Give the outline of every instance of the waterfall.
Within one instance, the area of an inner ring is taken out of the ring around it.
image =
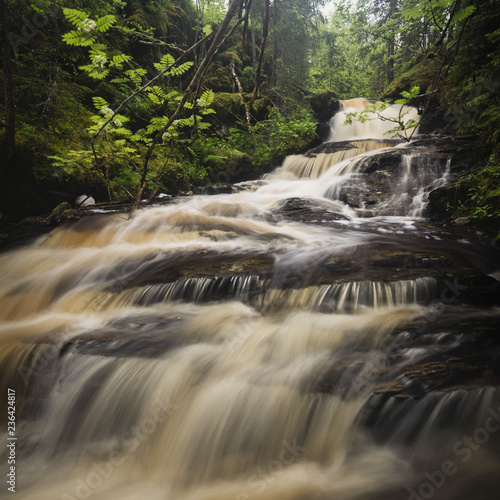
[[[341,110],[330,119],[331,132],[328,142],[304,155],[294,155],[287,157],[280,168],[268,178],[274,181],[282,181],[281,186],[287,181],[293,181],[297,179],[317,179],[317,183],[301,184],[302,191],[297,195],[318,196],[352,205],[348,200],[352,193],[359,193],[361,188],[365,189],[368,196],[373,190],[369,183],[370,177],[366,171],[370,164],[370,159],[386,151],[393,151],[396,145],[401,152],[398,171],[387,179],[386,198],[371,202],[370,213],[377,215],[394,215],[418,218],[423,216],[428,199],[429,192],[446,183],[450,174],[451,158],[443,159],[427,154],[406,153],[405,145],[387,138],[387,133],[396,126],[393,120],[398,119],[400,113],[406,113],[404,119],[420,120],[416,108],[400,105],[391,105],[381,112],[382,119],[376,114],[369,114],[365,121],[353,120],[351,124],[345,124],[348,113],[361,111],[375,102],[362,99],[353,99],[341,102]],[[361,198],[356,207],[366,214],[368,206]],[[277,188],[276,184],[265,189]],[[310,187],[316,187],[318,191],[313,191]],[[289,182],[287,188],[294,186]]]
[[[131,500],[368,499],[428,498],[437,491],[442,499],[484,498],[497,489],[500,456],[494,423],[500,421],[497,325],[500,309],[486,305],[499,257],[468,234],[457,236],[427,223],[423,217],[429,191],[449,181],[452,165],[448,158],[382,140],[387,123],[374,121],[344,128],[345,112],[366,106],[365,100],[351,100],[332,120],[332,140],[344,142],[288,159],[275,172],[233,194],[200,195],[138,210],[132,217],[99,214],[56,229],[31,244],[0,255],[0,409],[4,447],[0,467],[21,500]]]
[[[312,152],[307,155],[294,155],[287,157],[282,166],[283,171],[292,173],[299,177],[319,177],[327,170],[333,166],[350,158],[354,158],[363,153],[395,145],[398,141],[393,140],[388,134],[397,124],[393,121],[404,115],[404,121],[411,120],[420,121],[416,108],[395,104],[389,106],[379,114],[383,119],[371,112],[365,121],[353,120],[351,124],[345,124],[348,114],[361,111],[375,102],[362,99],[352,99],[341,102],[341,110],[330,119],[330,133],[327,143],[345,143],[334,152]]]
[[[395,145],[396,141],[384,140],[369,140],[350,141],[339,150],[331,153],[327,152],[311,153],[308,155],[292,155],[287,157],[284,161],[281,170],[285,172],[290,172],[298,177],[313,178],[319,177],[334,166],[367,152],[381,149]]]
[[[378,281],[362,281],[320,285],[289,289],[274,286],[273,281],[259,276],[243,275],[245,276],[223,276],[188,278],[165,284],[151,285],[129,289],[117,294],[102,293],[92,298],[92,303],[100,310],[112,307],[122,307],[134,305],[147,306],[160,303],[175,301],[198,303],[221,300],[229,297],[250,305],[257,310],[292,310],[298,308],[334,312],[358,312],[367,307],[378,309],[390,306],[394,307],[412,304],[429,304],[434,297],[435,287],[435,280],[429,277],[385,283]]]
[[[404,121],[412,120],[419,121],[418,113],[416,108],[398,104],[388,105],[384,110],[380,112],[381,119],[374,113],[369,113],[365,121],[353,120],[351,124],[347,125],[344,124],[349,113],[353,113],[359,112],[376,103],[376,102],[358,98],[349,100],[341,101],[341,111],[335,114],[330,121],[330,134],[327,142],[334,142],[367,139],[382,139],[387,138],[387,134],[397,126],[396,120],[402,115]]]
[[[376,207],[376,213],[407,216],[414,218],[418,218],[423,216],[428,200],[429,192],[445,184],[449,178],[451,165],[451,159],[449,158],[444,161],[424,155],[415,156],[411,154],[402,154],[400,168],[398,173],[397,180],[392,190],[392,194],[385,200]]]
[[[440,176],[438,171],[432,180],[421,183],[416,194],[413,198],[410,208],[409,215],[412,217],[420,217],[424,214],[425,207],[428,201],[428,194],[433,190],[446,184],[448,181],[450,175],[451,163],[451,158],[446,159],[446,165]]]

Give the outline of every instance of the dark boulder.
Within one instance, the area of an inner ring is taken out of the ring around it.
[[[348,217],[334,210],[331,206],[316,200],[294,197],[279,202],[273,207],[272,211],[274,215],[287,220],[314,224],[315,223],[322,223],[330,221],[347,220]]]

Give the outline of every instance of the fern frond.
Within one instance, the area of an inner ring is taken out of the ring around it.
[[[123,65],[133,59],[131,58],[133,57],[123,54],[119,54],[121,55],[114,55],[111,60],[108,66],[118,69],[123,69]]]
[[[80,27],[85,20],[89,18],[88,14],[82,11],[75,9],[67,8],[63,8],[63,13],[67,20],[72,24],[77,27]]]
[[[109,107],[109,103],[104,99],[101,97],[97,96],[92,98],[93,103],[97,110],[98,109],[99,110],[103,108],[104,107]]]
[[[476,7],[472,5],[470,5],[465,7],[457,12],[456,13],[454,17],[454,21],[460,22],[471,16],[475,11]]]
[[[107,32],[116,21],[116,17],[113,15],[107,15],[97,19],[96,24],[95,30],[101,32]]]
[[[92,46],[95,42],[95,38],[89,34],[85,34],[82,32],[74,30],[64,34],[62,37],[63,41],[69,45],[78,46]]]
[[[156,63],[154,63],[155,68],[159,71],[161,72],[166,70],[169,66],[172,66],[175,62],[175,60],[173,56],[169,54],[165,54],[160,60],[160,62]]]
[[[200,97],[199,101],[199,105],[202,107],[206,107],[210,106],[213,102],[215,97],[215,95],[213,91],[209,89],[204,92],[203,93]]]
[[[188,61],[178,66],[174,67],[171,68],[168,73],[173,76],[179,76],[183,74],[187,71],[192,67],[194,63],[192,61]]]
[[[146,70],[142,68],[137,68],[139,69],[124,71],[127,76],[135,85],[140,86],[142,85],[142,78],[147,72]]]

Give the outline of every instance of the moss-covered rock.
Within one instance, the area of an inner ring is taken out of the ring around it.
[[[315,94],[308,97],[308,101],[316,117],[319,122],[327,122],[336,112],[340,110],[340,101],[338,96],[335,92],[329,91]]]
[[[498,182],[500,178],[500,164],[495,161],[493,154],[485,167],[479,151],[475,149],[471,154],[475,154],[475,168],[470,170],[453,183],[437,189],[430,193],[429,200],[430,215],[435,219],[444,219],[451,220],[466,219],[472,222],[500,220],[500,188]]]
[[[245,94],[225,92],[216,93],[212,107],[216,112],[217,125],[230,128],[235,126],[236,122],[244,122],[246,110],[244,100],[249,103],[251,98],[251,94]],[[270,104],[268,97],[260,97],[254,101],[251,107],[250,112],[254,120],[260,121],[266,118],[268,112],[267,108]]]
[[[432,82],[432,76],[436,62],[432,59],[418,58],[410,68],[401,74],[392,81],[382,96],[382,99],[398,99],[403,91],[410,91],[414,86],[419,86],[422,93],[427,92]]]

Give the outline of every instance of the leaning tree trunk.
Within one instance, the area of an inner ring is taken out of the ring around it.
[[[245,116],[249,133],[252,133],[251,118],[250,109],[249,105],[246,101],[243,88],[239,79],[236,73],[235,68],[234,57],[230,63],[230,70],[237,87],[241,97],[241,99],[245,109]]]
[[[225,16],[218,29],[203,59],[200,63],[193,77],[176,109],[162,129],[157,133],[147,151],[144,160],[139,189],[133,208],[134,211],[139,204],[141,198],[146,187],[147,178],[149,167],[149,162],[156,146],[160,141],[163,135],[177,118],[180,116],[189,97],[199,86],[206,71],[216,53],[217,53],[225,38],[226,32],[233,18],[237,14],[241,0],[233,0],[229,6]]]
[[[250,103],[250,107],[252,105],[257,97],[259,91],[261,70],[264,57],[266,43],[268,35],[269,28],[270,10],[270,1],[266,0],[264,9],[264,13],[262,33],[262,39],[260,49],[259,57],[255,74],[254,87],[253,92]]]
[[[15,108],[14,95],[14,88],[12,64],[12,50],[8,38],[7,15],[6,5],[4,0],[0,0],[0,36],[2,51],[3,74],[4,86],[5,120],[5,134],[3,142],[1,146],[2,155],[4,160],[3,163],[6,169],[15,168],[16,148]]]

